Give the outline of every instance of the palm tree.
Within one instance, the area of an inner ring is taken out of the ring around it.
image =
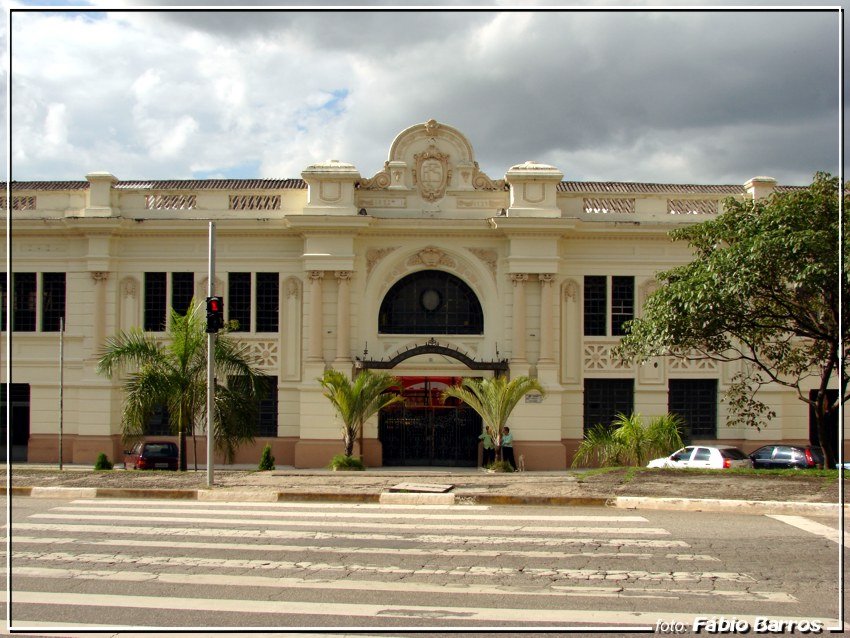
[[[355,439],[362,434],[364,423],[382,408],[403,400],[399,394],[388,392],[400,384],[398,379],[386,373],[375,373],[369,370],[361,370],[352,381],[344,373],[329,368],[318,380],[322,387],[324,396],[328,398],[343,422],[342,429],[345,456],[351,457]],[[361,458],[363,452],[361,443]]]
[[[668,414],[653,419],[646,426],[641,415],[633,412],[629,417],[620,412],[610,426],[598,424],[588,430],[573,459],[572,466],[587,465],[595,461],[601,467],[624,465],[644,466],[649,459],[668,454],[683,446],[680,432],[684,423],[678,415]]]
[[[535,379],[525,376],[521,376],[509,381],[503,376],[496,376],[491,379],[464,378],[460,385],[447,388],[443,393],[443,398],[452,397],[459,399],[468,405],[480,415],[496,449],[496,460],[502,460],[502,431],[510,415],[520,400],[531,391],[536,391],[545,396],[545,392],[541,384]]]
[[[167,407],[171,428],[179,437],[179,470],[186,471],[186,433],[195,433],[195,427],[206,414],[207,360],[207,336],[205,330],[205,317],[200,305],[193,300],[184,316],[171,309],[170,326],[163,339],[136,328],[109,338],[100,354],[97,369],[100,374],[110,378],[120,371],[128,370],[124,386],[126,394],[122,412],[122,438],[125,443],[141,438],[153,411],[163,405]],[[257,368],[255,358],[249,354],[247,347],[226,336],[228,328],[224,328],[215,341],[214,358],[217,379],[230,380],[226,386],[216,383],[213,433],[216,449],[223,453],[229,463],[232,459],[238,446],[253,440],[260,396],[267,387],[264,373]]]

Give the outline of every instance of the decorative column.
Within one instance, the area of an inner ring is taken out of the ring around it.
[[[92,337],[93,341],[92,350],[92,356],[95,356],[104,342],[105,336],[106,298],[106,287],[109,276],[109,272],[103,271],[94,271],[90,273],[95,290],[94,309],[92,320]]]
[[[553,317],[554,313],[553,300],[553,291],[555,278],[555,274],[539,274],[538,278],[540,282],[541,288],[540,343],[540,353],[539,358],[540,362],[551,363],[554,361],[553,354]]]
[[[581,328],[580,285],[575,279],[568,279],[563,282],[562,287],[563,294],[564,318],[561,323],[561,331],[562,335],[560,359],[561,363],[561,381],[565,384],[579,384],[581,379],[582,351],[583,338]]]
[[[526,348],[526,314],[525,283],[528,279],[528,274],[511,274],[511,280],[514,286],[513,305],[513,344],[512,348],[513,352],[512,360],[518,362],[525,361],[527,357]]]
[[[338,287],[337,292],[337,332],[336,361],[350,361],[350,280],[352,275],[352,271],[336,271],[335,276],[337,280]]]
[[[317,361],[323,359],[323,316],[322,299],[323,291],[322,282],[324,275],[324,271],[313,270],[309,272],[309,279],[311,283],[310,332],[310,337],[308,357],[310,360]]]

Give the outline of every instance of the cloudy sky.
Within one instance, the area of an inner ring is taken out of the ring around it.
[[[96,2],[89,12],[13,11],[11,19],[12,120],[12,179],[82,179],[88,171],[107,170],[121,179],[240,177],[296,178],[307,165],[331,158],[353,163],[366,178],[381,169],[394,136],[409,126],[432,118],[456,127],[469,137],[482,170],[497,179],[512,165],[532,159],[558,166],[568,179],[740,184],[755,175],[769,175],[786,184],[807,184],[817,169],[838,173],[839,65],[839,23],[836,11],[659,11],[514,9],[335,11],[119,11],[120,4]]]

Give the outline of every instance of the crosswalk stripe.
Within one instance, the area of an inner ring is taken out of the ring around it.
[[[68,538],[44,537],[43,538],[15,536],[12,543],[17,546],[25,544],[105,546],[119,546],[249,551],[310,552],[323,553],[425,556],[475,557],[496,558],[506,556],[517,557],[551,559],[590,558],[631,559],[647,560],[660,557],[650,553],[618,552],[581,552],[533,551],[513,549],[500,550],[443,549],[423,548],[351,547],[339,547],[300,545],[255,544],[214,542],[210,543],[169,541],[148,541],[135,538],[131,539],[84,540]],[[718,558],[706,555],[690,554],[667,554],[664,558],[682,561],[710,561],[719,562]]]
[[[463,607],[432,607],[417,605],[380,605],[361,603],[354,604],[342,603],[330,605],[325,602],[267,601],[258,600],[131,596],[102,594],[94,595],[70,593],[53,593],[47,598],[43,591],[12,591],[12,604],[108,607],[229,613],[250,613],[282,615],[305,614],[319,616],[349,617],[383,619],[465,621],[500,623],[499,629],[504,629],[504,623],[528,624],[530,618],[541,625],[535,628],[542,630],[549,626],[560,628],[569,623],[598,623],[602,616],[606,623],[623,624],[645,630],[653,630],[657,619],[693,623],[694,612],[677,612],[655,611],[649,612],[604,610],[565,610]],[[828,626],[836,624],[836,619],[808,618],[782,618],[799,623],[816,621]],[[754,624],[756,616],[738,614],[736,619]],[[14,625],[15,630],[26,630],[26,624]],[[488,632],[486,627],[475,627],[477,631]]]
[[[32,567],[21,567],[14,570],[14,576],[40,578],[98,580],[113,582],[157,582],[165,584],[187,584],[199,586],[258,587],[278,589],[311,589],[353,591],[386,591],[394,593],[423,593],[530,597],[545,596],[623,598],[678,599],[690,597],[703,598],[714,598],[731,601],[768,602],[791,603],[798,602],[796,598],[784,592],[742,591],[734,590],[679,590],[659,587],[570,585],[553,584],[547,587],[526,587],[520,588],[487,584],[473,584],[455,585],[392,581],[346,580],[332,582],[301,578],[287,578],[217,574],[160,573],[133,571],[84,570]]]
[[[582,526],[536,526],[514,525],[464,525],[448,521],[446,524],[416,524],[392,523],[393,529],[438,529],[461,530],[549,533],[583,533],[606,534],[668,535],[670,531],[660,528],[589,527]],[[159,516],[154,520],[163,522],[202,523],[237,525],[261,525],[324,527],[337,527],[340,521],[290,520],[258,519],[244,520],[237,518],[207,518],[184,515],[185,516]],[[31,519],[72,520],[103,520],[104,516],[93,514],[63,514],[41,513],[30,515]],[[148,515],[110,515],[109,519],[113,521],[143,521],[149,524],[153,519]],[[346,521],[345,526],[349,528],[373,528],[382,525],[381,521],[368,522]]]
[[[267,509],[256,509],[231,512],[243,516],[249,516],[267,518],[276,518],[280,517],[293,518],[335,519],[339,518],[352,519],[409,520],[412,513],[370,512],[329,512],[317,511],[313,512],[295,511],[272,512]],[[499,521],[568,522],[647,522],[646,518],[639,516],[597,516],[575,515],[556,516],[546,515],[509,515],[499,516]],[[68,511],[99,512],[112,514],[121,513],[160,513],[185,512],[183,504],[166,507],[115,507],[111,503],[107,506],[61,506],[52,508],[53,511]],[[419,520],[472,521],[491,521],[494,517],[490,514],[430,514],[416,513],[415,518]],[[211,508],[206,504],[209,509],[194,509],[191,514],[220,514],[231,513],[227,507]]]
[[[115,554],[19,551],[13,551],[13,561],[31,560],[46,561],[56,561],[68,564],[78,563],[123,564],[202,567],[216,569],[236,569],[267,570],[278,569],[372,573],[413,574],[466,576],[525,575],[587,580],[698,582],[724,580],[734,582],[756,582],[750,575],[737,572],[713,572],[617,570],[553,568],[523,568],[480,566],[427,566],[411,568],[394,565],[383,566],[303,561],[277,561],[265,559],[235,559],[177,556],[158,556]]]
[[[838,544],[842,544],[839,529],[824,525],[801,516],[779,515],[767,515],[769,517],[793,526],[808,532],[828,539]],[[843,540],[843,546],[850,548],[850,535],[846,534]]]
[[[590,537],[572,538],[568,537],[500,536],[405,534],[354,532],[332,532],[265,529],[237,529],[215,528],[121,526],[110,524],[97,524],[15,523],[13,539],[22,531],[35,532],[96,533],[139,536],[145,535],[160,536],[180,536],[228,538],[328,540],[334,539],[349,540],[403,541],[436,544],[474,543],[479,544],[509,544],[524,543],[559,547],[565,545],[591,545],[605,547],[680,548],[690,547],[687,542],[679,540],[637,539],[624,538],[600,539]]]
[[[419,504],[415,505],[405,504],[371,503],[342,503],[295,501],[271,501],[262,503],[262,508],[279,509],[303,509],[326,510],[342,509],[365,510],[414,510],[487,511],[492,508],[488,505],[470,505],[456,504],[452,505],[438,504]],[[180,501],[180,508],[207,507],[218,505],[230,507],[237,507],[256,508],[259,504],[255,502],[229,501]],[[116,499],[110,498],[109,503],[117,505],[124,505],[143,506],[148,503],[161,505],[174,504],[173,500],[153,499],[141,501],[137,499]],[[103,499],[78,499],[71,502],[75,504],[94,505],[103,505]]]

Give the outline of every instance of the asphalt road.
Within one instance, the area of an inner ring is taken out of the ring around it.
[[[400,637],[406,628],[459,628],[487,635],[494,630],[547,630],[596,627],[693,629],[696,618],[736,620],[754,626],[758,618],[837,626],[839,590],[837,521],[827,518],[780,517],[651,511],[635,512],[597,508],[455,506],[447,507],[262,503],[216,503],[139,500],[14,498],[12,504],[12,625],[16,630],[62,629],[69,635],[84,628],[190,628],[385,629]]]

